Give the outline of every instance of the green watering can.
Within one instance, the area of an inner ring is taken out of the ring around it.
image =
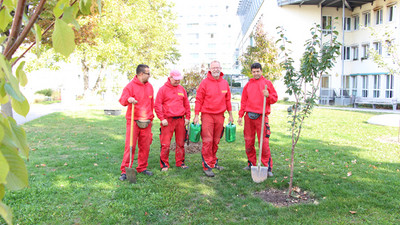
[[[236,139],[236,125],[235,125],[231,123],[230,123],[226,125],[225,132],[225,138],[226,142],[234,142]]]
[[[200,124],[196,124],[192,123],[190,124],[189,133],[189,140],[194,143],[196,143],[200,141],[201,130],[201,126]]]

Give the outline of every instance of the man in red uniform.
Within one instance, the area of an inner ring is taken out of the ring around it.
[[[175,157],[175,166],[185,169],[189,167],[184,164],[185,156],[184,141],[186,136],[185,125],[189,124],[190,118],[190,106],[186,91],[180,84],[179,86],[180,81],[183,77],[178,70],[172,70],[167,82],[159,89],[155,102],[155,111],[161,122],[160,137],[161,146],[160,161],[160,166],[162,171],[168,171],[169,166],[169,152],[171,139],[175,131],[175,140],[176,144]]]
[[[261,163],[268,168],[268,176],[273,176],[272,171],[273,164],[270,151],[269,142],[269,138],[271,133],[269,123],[268,116],[271,111],[270,105],[276,103],[278,98],[277,93],[271,81],[268,80],[262,76],[262,66],[258,63],[251,64],[251,71],[253,76],[245,86],[242,93],[241,106],[239,113],[238,125],[242,125],[242,118],[246,112],[245,118],[244,131],[245,147],[248,160],[248,165],[243,169],[250,170],[251,166],[255,166],[257,161],[256,157],[255,140],[255,134],[257,131],[258,143],[260,143],[261,126],[264,130],[264,134],[263,141]],[[263,101],[266,96],[265,120],[265,124],[262,126]],[[267,90],[265,90],[265,86],[267,86]]]
[[[203,143],[202,148],[202,158],[203,170],[207,177],[214,177],[212,169],[215,168],[219,170],[223,170],[223,167],[218,165],[218,159],[216,155],[218,149],[218,145],[223,131],[224,119],[224,112],[227,110],[229,114],[229,122],[233,122],[231,100],[231,94],[228,82],[223,79],[223,75],[219,61],[213,61],[210,65],[210,70],[207,75],[207,76],[200,84],[196,92],[195,111],[194,123],[199,124],[199,114],[201,111],[201,120],[202,124],[201,135]]]
[[[153,97],[154,93],[152,85],[148,81],[150,74],[150,70],[148,66],[143,64],[137,65],[136,75],[123,90],[122,94],[119,100],[122,106],[128,106],[126,114],[126,130],[125,149],[123,158],[120,169],[121,173],[120,180],[126,180],[126,174],[125,167],[129,167],[130,149],[130,133],[132,105],[134,103],[134,120],[135,120],[133,136],[132,161],[132,166],[136,147],[136,140],[138,140],[138,165],[136,168],[137,172],[150,176],[154,174],[151,171],[147,170],[150,147],[152,140],[152,132],[151,134],[152,121],[154,117],[153,113],[154,101]],[[139,123],[142,128],[141,129],[138,125]]]

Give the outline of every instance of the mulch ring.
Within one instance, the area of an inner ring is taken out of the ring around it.
[[[185,141],[184,149],[185,147],[185,153],[190,154],[201,152],[202,144],[202,142],[200,141],[196,143],[192,142],[189,141],[189,147]],[[176,145],[176,143],[171,141],[170,147],[170,151],[175,151]]]
[[[312,203],[315,204],[319,204],[317,200],[313,197],[311,197],[309,193],[306,191],[299,190],[301,189],[297,187],[294,187],[292,192],[292,196],[288,197],[287,192],[287,190],[285,190],[269,189],[254,193],[254,196],[258,197],[269,203],[270,203],[276,207],[287,207],[292,205],[301,204],[308,204]]]

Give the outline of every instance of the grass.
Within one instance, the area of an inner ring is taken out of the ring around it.
[[[149,177],[139,174],[137,185],[118,181],[123,150],[125,133],[125,116],[107,116],[100,110],[76,112],[54,113],[24,124],[31,149],[28,166],[30,187],[21,191],[7,192],[4,201],[13,209],[15,224],[223,224],[365,224],[400,224],[400,197],[398,191],[400,184],[400,143],[385,143],[378,140],[383,137],[397,137],[399,128],[370,125],[365,121],[377,114],[323,109],[316,109],[304,126],[301,138],[296,149],[294,184],[315,197],[318,202],[278,208],[254,196],[254,192],[269,188],[284,189],[288,187],[290,148],[291,142],[288,131],[286,107],[274,106],[270,119],[272,134],[270,143],[274,165],[275,176],[260,184],[253,183],[249,171],[242,170],[247,161],[244,150],[243,127],[238,126],[236,142],[228,143],[222,140],[217,155],[226,170],[216,172],[216,178],[206,178],[202,171],[200,154],[187,154],[186,163],[190,168],[186,170],[174,168],[163,174],[159,169],[159,121],[155,120],[148,168],[154,172],[154,176]],[[170,161],[174,166],[174,153],[170,154]],[[5,222],[0,218],[0,224]]]

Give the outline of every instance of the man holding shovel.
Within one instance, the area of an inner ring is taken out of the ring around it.
[[[183,87],[179,84],[183,77],[178,70],[171,70],[168,80],[158,91],[155,103],[155,111],[161,122],[160,135],[161,148],[160,159],[160,166],[162,171],[168,171],[169,167],[169,152],[171,139],[175,131],[175,140],[176,144],[175,155],[175,166],[186,170],[189,167],[184,163],[185,157],[184,143],[186,134],[185,126],[189,124],[190,118],[190,106],[186,91]]]
[[[203,170],[207,177],[214,177],[213,169],[223,170],[223,167],[218,165],[218,160],[216,156],[220,139],[223,131],[224,119],[224,112],[228,110],[229,116],[229,122],[233,123],[231,100],[231,94],[228,82],[223,79],[224,74],[221,71],[220,61],[212,61],[210,65],[210,70],[207,75],[207,76],[200,84],[196,94],[194,124],[199,124],[199,114],[201,111],[201,123],[202,121],[201,135],[203,143],[202,148],[202,158]]]
[[[260,144],[260,133],[263,133],[262,148],[261,161],[264,166],[268,167],[268,176],[273,176],[272,171],[273,164],[270,151],[269,142],[269,138],[271,133],[269,123],[268,116],[271,112],[271,108],[270,105],[276,103],[278,98],[277,93],[271,81],[268,80],[262,76],[262,67],[260,63],[255,63],[251,65],[251,72],[253,76],[245,86],[242,93],[241,104],[239,115],[238,124],[242,126],[242,117],[245,116],[244,131],[245,147],[248,160],[248,165],[243,169],[247,170],[251,170],[251,167],[257,165],[256,151],[255,146],[255,134],[257,131],[258,141]],[[264,124],[262,124],[262,116],[264,112],[265,118]],[[266,99],[265,109],[263,106],[264,98]],[[260,131],[262,127],[263,132]]]
[[[128,85],[124,88],[119,101],[123,106],[128,106],[126,114],[126,130],[125,149],[123,158],[120,169],[121,173],[120,180],[123,181],[127,179],[126,168],[133,164],[134,155],[136,146],[136,140],[138,140],[138,165],[136,168],[136,172],[151,176],[153,174],[151,171],[147,170],[150,147],[152,140],[152,132],[151,134],[152,121],[154,117],[153,113],[154,103],[154,99],[153,97],[154,93],[152,85],[148,82],[150,75],[150,71],[149,66],[143,64],[137,65],[136,75]],[[130,154],[131,123],[133,120],[133,129],[132,138],[133,142],[132,153],[132,158]],[[134,111],[134,115],[132,115],[132,111]],[[134,110],[131,109],[134,105]]]

